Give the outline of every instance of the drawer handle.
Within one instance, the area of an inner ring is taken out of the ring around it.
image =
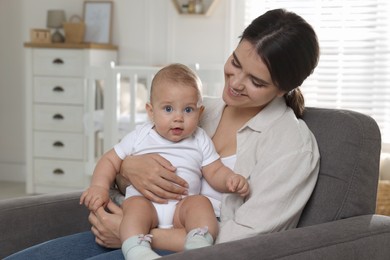
[[[53,60],[53,64],[64,64],[64,61],[62,59],[58,58],[57,58]]]
[[[58,141],[57,141],[53,143],[53,146],[56,147],[64,147],[64,144],[62,142]]]
[[[53,89],[54,92],[64,92],[64,89],[60,86],[55,86]]]
[[[64,171],[61,169],[58,168],[54,170],[53,173],[53,174],[60,175],[64,174]]]
[[[53,114],[53,119],[56,120],[63,120],[64,118],[64,116],[60,114],[55,114],[54,116]]]

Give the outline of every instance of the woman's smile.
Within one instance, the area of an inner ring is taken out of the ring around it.
[[[242,94],[236,91],[232,88],[229,88],[229,93],[233,96],[237,97],[242,95]]]

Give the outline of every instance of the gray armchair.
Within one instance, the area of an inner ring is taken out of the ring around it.
[[[286,231],[269,234],[260,234],[254,237],[216,245],[209,247],[165,256],[164,259],[329,259],[390,259],[390,217],[375,215],[376,198],[379,170],[379,161],[381,145],[380,133],[377,124],[372,118],[353,111],[312,108],[307,108],[303,118],[316,137],[319,146],[321,157],[320,175],[315,189],[301,217],[298,228]],[[29,246],[57,237],[87,230],[90,228],[87,218],[88,214],[87,210],[78,204],[80,191],[63,194],[34,196],[0,201],[0,258]]]

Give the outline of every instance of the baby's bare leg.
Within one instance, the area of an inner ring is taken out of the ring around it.
[[[186,240],[184,246],[185,250],[187,250],[207,246],[212,245],[215,240],[218,233],[218,223],[212,206],[209,200],[205,197],[201,195],[193,195],[185,198],[178,206],[175,213],[174,222],[175,227],[179,227],[183,226],[186,230],[187,234]]]
[[[184,228],[161,229],[158,228],[151,230],[151,234],[153,235],[152,246],[155,249],[159,249],[172,251],[176,252],[181,251],[183,251],[183,247],[185,242],[186,235],[187,233]]]
[[[120,237],[122,242],[128,238],[135,235],[144,234],[148,234],[152,228],[157,227],[157,214],[155,209],[152,203],[147,199],[143,197],[139,196],[135,196],[129,198],[124,201],[122,206],[123,210],[123,218],[120,227]]]
[[[126,259],[154,259],[160,257],[151,248],[150,244],[151,242],[151,237],[149,233],[151,229],[157,226],[157,213],[152,203],[146,198],[139,196],[134,196],[125,200],[122,206],[123,210],[123,216],[120,228],[120,236],[122,243],[122,251]]]
[[[215,239],[218,233],[218,223],[211,203],[207,197],[200,195],[187,196],[183,201],[178,204],[175,214],[174,221],[174,227],[183,227],[186,229],[187,233],[192,230],[196,228],[208,226],[208,231],[213,237]]]

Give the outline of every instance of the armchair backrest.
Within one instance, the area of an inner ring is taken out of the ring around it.
[[[377,123],[371,117],[357,112],[345,110],[314,108],[306,108],[303,119],[316,137],[321,157],[319,177],[314,191],[302,214],[298,227],[308,226],[360,215],[374,214],[376,205],[376,197],[379,173],[379,165],[381,145],[381,136]]]

